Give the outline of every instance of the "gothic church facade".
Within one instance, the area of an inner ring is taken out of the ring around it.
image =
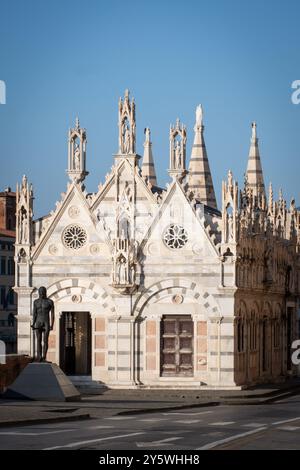
[[[197,107],[192,152],[188,166],[186,162],[187,128],[178,121],[170,127],[169,182],[165,188],[158,187],[153,157],[150,129],[145,129],[143,159],[136,152],[136,132],[135,103],[126,90],[124,98],[119,100],[119,144],[112,168],[96,193],[88,193],[85,188],[87,131],[80,127],[78,119],[68,138],[68,175],[70,179],[66,191],[52,212],[37,220],[33,220],[33,190],[25,175],[17,191],[17,221],[15,289],[18,295],[18,350],[20,354],[34,355],[35,346],[31,328],[33,302],[42,284],[55,305],[55,324],[51,334],[47,359],[57,363],[69,375],[86,377],[110,387],[140,387],[233,388],[282,379],[295,373],[291,358],[291,344],[298,336],[297,320],[299,288],[300,215],[293,199],[288,208],[281,192],[278,201],[274,201],[272,185],[266,194],[255,126],[253,122],[248,164],[243,187],[240,192],[230,170],[222,188],[222,208],[218,210],[205,144],[202,106]]]

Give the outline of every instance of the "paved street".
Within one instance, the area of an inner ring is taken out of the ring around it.
[[[0,449],[122,449],[126,450],[141,449],[159,450],[224,449],[300,449],[300,394],[293,397],[266,405],[225,406],[193,408],[175,411],[146,413],[142,414],[106,416],[102,418],[68,423],[58,423],[17,427],[0,428]]]

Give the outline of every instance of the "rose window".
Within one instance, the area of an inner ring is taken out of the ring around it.
[[[167,246],[172,249],[179,249],[181,248],[187,243],[188,239],[187,233],[185,229],[181,226],[176,224],[171,224],[166,230],[164,234],[164,241]]]
[[[87,234],[85,230],[81,226],[77,225],[74,224],[69,226],[64,230],[62,238],[63,240],[64,245],[69,248],[72,249],[76,250],[82,247],[83,247],[86,242],[87,238]]]

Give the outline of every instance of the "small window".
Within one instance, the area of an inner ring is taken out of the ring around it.
[[[15,273],[15,269],[14,260],[13,258],[9,258],[8,261],[8,275],[13,275]]]
[[[5,275],[6,273],[6,259],[5,257],[1,257],[1,274]]]
[[[5,287],[1,287],[0,290],[0,300],[1,304],[3,307],[4,309],[6,306],[6,289]]]
[[[15,299],[14,292],[12,288],[11,287],[8,293],[8,304],[10,305],[14,305],[15,303]]]
[[[13,327],[14,327],[15,323],[15,317],[13,313],[11,312],[8,316],[7,322],[8,320],[8,326]]]

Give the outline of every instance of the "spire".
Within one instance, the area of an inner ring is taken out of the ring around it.
[[[196,111],[196,121],[194,129],[195,134],[189,167],[189,189],[194,192],[195,197],[199,198],[202,203],[210,207],[217,208],[217,204],[210,170],[204,138],[203,109],[201,105],[198,105]]]
[[[272,182],[270,182],[269,187],[269,193],[268,204],[269,212],[271,213],[273,209],[273,191]]]
[[[255,121],[252,124],[252,132],[250,148],[247,169],[247,177],[249,186],[252,190],[254,196],[258,196],[259,194],[263,194],[265,198],[265,189],[260,157],[258,143],[257,132],[256,128],[257,128]]]
[[[146,128],[144,132],[145,134],[144,151],[142,167],[142,176],[149,182],[156,187],[157,183],[156,176],[153,158],[152,151],[152,144],[150,140],[150,129]]]

